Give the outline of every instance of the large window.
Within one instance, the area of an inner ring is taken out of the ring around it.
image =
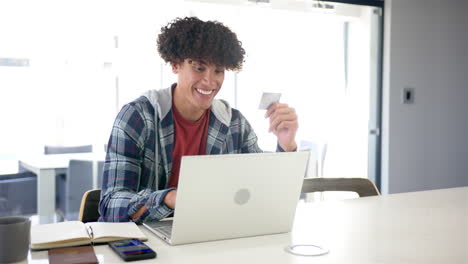
[[[114,117],[122,105],[136,98],[145,90],[166,88],[176,80],[169,67],[159,57],[156,50],[156,38],[161,26],[178,16],[197,15],[200,19],[221,21],[237,33],[247,52],[245,66],[240,73],[228,73],[219,97],[228,100],[235,107],[241,110],[253,126],[259,138],[259,144],[265,150],[275,150],[276,138],[268,132],[268,123],[258,105],[263,91],[282,92],[281,100],[296,108],[300,122],[297,143],[315,142],[328,147],[324,175],[332,177],[368,177],[368,137],[373,65],[376,58],[371,56],[373,8],[338,4],[333,8],[300,8],[293,5],[280,6],[248,3],[222,4],[204,3],[210,1],[139,1],[135,3],[116,1],[48,1],[9,1],[0,3],[0,9],[4,11],[0,17],[0,25],[0,58],[26,58],[30,62],[28,67],[0,66],[0,110],[2,114],[0,147],[0,159],[13,160],[23,153],[42,152],[43,144],[62,145],[94,144],[99,147],[106,143]]]

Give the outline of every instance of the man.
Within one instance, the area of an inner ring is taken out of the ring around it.
[[[172,70],[178,77],[177,83],[164,90],[152,90],[122,108],[114,123],[109,141],[103,176],[102,192],[100,204],[100,221],[134,221],[159,220],[172,214],[175,207],[181,157],[185,155],[198,155],[263,152],[257,145],[257,138],[250,125],[239,111],[230,107],[227,102],[213,99],[221,88],[224,80],[225,70],[241,70],[245,52],[235,33],[219,22],[205,22],[193,17],[176,19],[163,28],[157,40],[159,54],[164,60],[172,65]],[[270,106],[265,116],[270,120],[270,129],[278,138],[277,151],[296,151],[295,137],[298,126],[297,118],[294,109],[285,104],[276,103]]]

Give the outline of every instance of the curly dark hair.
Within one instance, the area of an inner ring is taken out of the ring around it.
[[[186,59],[200,60],[220,66],[224,67],[229,70],[241,70],[244,59],[245,51],[242,47],[242,43],[237,38],[236,34],[221,23],[216,21],[203,21],[195,17],[187,17],[183,18],[177,18],[162,28],[157,40],[158,52],[165,61],[174,64],[182,62]]]

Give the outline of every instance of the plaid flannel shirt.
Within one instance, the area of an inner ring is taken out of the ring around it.
[[[149,220],[159,220],[168,216],[173,213],[173,209],[168,208],[163,201],[166,194],[173,189],[167,187],[171,173],[174,142],[174,122],[172,112],[172,95],[171,88],[152,92],[159,95],[158,102],[152,102],[144,95],[124,106],[116,117],[108,143],[106,159],[104,167],[101,197],[99,207],[100,217],[99,221],[119,222],[130,221],[130,217],[144,205],[149,209],[135,222],[141,222]],[[215,100],[211,108],[206,149],[206,154],[254,153],[263,151],[257,146],[257,138],[249,123],[238,110],[230,108],[225,101]],[[214,107],[215,103],[222,106],[230,119],[222,118],[224,113],[218,113],[219,107]],[[277,151],[284,151],[277,145]],[[158,166],[154,165],[157,157]]]

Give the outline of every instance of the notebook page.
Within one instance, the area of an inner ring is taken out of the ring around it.
[[[31,244],[33,245],[47,243],[64,241],[71,240],[90,240],[87,232],[86,227],[82,222],[78,221],[69,221],[67,222],[63,222],[48,224],[38,225],[32,226],[31,231]]]
[[[146,236],[143,233],[139,228],[134,222],[123,222],[119,223],[99,222],[90,222],[85,224],[91,227],[93,234],[93,242],[105,242],[114,240],[118,240],[127,238],[129,239],[134,238],[142,240],[147,240]]]

